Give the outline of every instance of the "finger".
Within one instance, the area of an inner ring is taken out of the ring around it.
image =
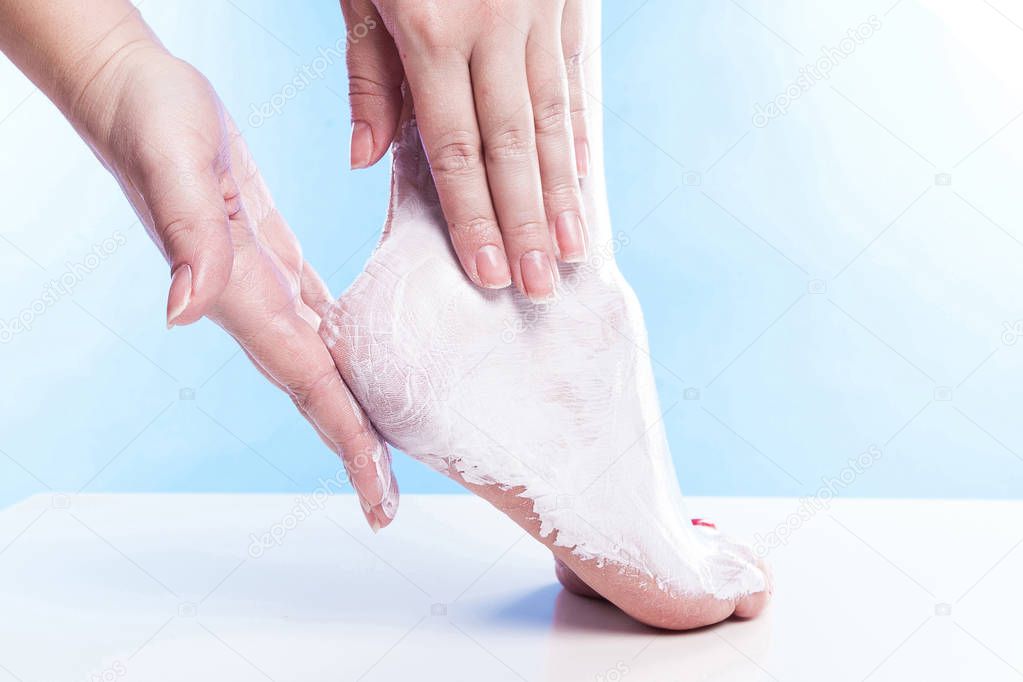
[[[256,225],[258,230],[244,229],[239,233],[241,239],[255,239],[265,248],[263,252],[283,273],[298,273],[297,280],[304,306],[299,306],[299,312],[314,328],[318,328],[323,310],[335,300],[324,281],[304,258],[300,244],[277,209],[252,157],[245,144],[233,144],[231,159],[232,166],[244,179],[239,188],[244,199],[244,217],[249,226]],[[227,125],[229,135],[240,142],[240,135],[230,118]]]
[[[292,302],[276,313],[257,303],[237,312],[243,319],[226,320],[224,325],[268,377],[286,392],[327,445],[339,454],[370,524],[377,531],[393,518],[397,500],[397,491],[392,489],[391,456],[385,445],[344,383],[327,349],[317,333],[297,310],[298,302]],[[384,523],[377,511],[383,511]]]
[[[404,80],[404,73],[398,52],[378,13],[370,0],[343,0],[341,4],[347,28],[347,60],[352,127],[350,155],[353,170],[374,165],[385,153],[394,137],[402,107],[401,87]]]
[[[547,22],[540,22],[530,36],[526,49],[527,68],[544,202],[550,231],[554,236],[558,257],[565,262],[580,262],[586,259],[587,243],[581,194],[574,151],[566,70],[561,54],[561,41],[558,27]]]
[[[304,262],[302,267],[301,282],[302,300],[320,319],[324,316],[329,306],[334,305],[335,299],[328,287],[321,277],[311,266],[308,262]]]
[[[485,288],[504,288],[511,284],[512,276],[491,198],[482,157],[480,135],[477,123],[468,66],[463,56],[452,51],[427,54],[419,52],[406,59],[405,67],[411,91],[416,103],[416,118],[455,251],[463,269],[474,283]]]
[[[553,246],[544,209],[533,117],[525,65],[525,40],[518,32],[509,30],[495,35],[495,40],[472,57],[471,66],[473,86],[483,143],[486,172],[505,247],[516,284],[533,302],[544,302],[554,297],[557,277]]]
[[[172,274],[167,306],[167,327],[193,323],[206,314],[227,285],[233,264],[233,250],[228,221],[238,202],[237,187],[225,162],[221,168],[189,169],[171,164],[154,169],[143,178],[139,189],[152,219],[155,235],[170,265]]]
[[[213,319],[234,337],[260,370],[276,385],[285,391],[328,446],[340,455],[371,527],[377,531],[392,520],[397,507],[397,489],[393,484],[390,453],[362,410],[346,387],[317,331],[320,316],[305,303],[306,297],[298,283],[281,277],[277,256],[254,238],[256,234],[269,236],[286,230],[282,218],[274,211],[266,212],[259,225],[236,229],[236,233],[254,236],[240,241],[236,250],[237,268],[247,276],[233,279],[215,308]],[[246,185],[256,206],[264,202],[257,187]],[[235,220],[248,223],[251,219],[244,206],[236,215]],[[316,301],[324,293],[310,292],[309,299]],[[311,281],[303,266],[302,281]]]
[[[586,27],[585,0],[567,0],[564,10],[561,29],[562,46],[566,68],[569,93],[572,129],[578,176],[582,178],[588,176],[590,163],[590,152],[586,116],[586,96],[584,88],[584,71]]]
[[[324,312],[329,291],[316,273],[304,261],[297,241],[278,212],[246,146],[238,140],[239,134],[231,119],[227,120],[228,133],[236,143],[231,145],[231,163],[243,179],[239,188],[243,199],[231,222],[238,241],[236,256],[238,269],[247,275],[231,281],[213,319],[233,335],[260,371],[289,395],[326,444],[341,457],[367,519],[374,531],[386,526],[396,513],[398,498],[389,451],[342,380],[318,333],[320,315]],[[300,273],[297,277],[280,276],[290,272]]]

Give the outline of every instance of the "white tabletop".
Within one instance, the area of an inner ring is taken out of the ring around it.
[[[39,495],[0,513],[0,681],[114,680],[156,682],[164,680],[370,680],[808,680],[1019,680],[1023,675],[1023,638],[1017,615],[1023,602],[1023,502],[833,501],[828,509],[791,517],[791,539],[770,552],[777,579],[776,601],[763,617],[683,634],[660,633],[636,624],[608,605],[563,593],[555,581],[548,552],[487,505],[469,496],[404,496],[397,522],[376,537],[365,526],[350,496],[321,499],[268,495]],[[796,499],[692,499],[691,511],[749,538],[769,532],[801,507]],[[257,539],[270,531],[280,540],[268,544]]]

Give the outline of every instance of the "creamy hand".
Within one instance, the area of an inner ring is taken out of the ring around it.
[[[278,212],[244,143],[207,80],[192,67],[167,53],[130,3],[123,0],[94,1],[52,0],[45,2],[0,2],[0,46],[53,100],[119,182],[145,226],[170,263],[172,276],[168,301],[168,325],[189,324],[206,314],[233,336],[264,375],[289,394],[326,443],[343,456],[371,527],[380,528],[393,518],[398,492],[390,472],[388,451],[349,393],[317,333],[320,311],[330,297],[325,286],[305,262],[297,241]]]
[[[480,287],[503,288],[513,282],[535,302],[552,296],[557,274],[557,258],[570,263],[585,259],[587,247],[578,178],[587,174],[589,157],[581,66],[587,0],[341,0],[349,33],[348,59],[353,126],[352,165],[360,168],[379,160],[392,141],[403,106],[403,81],[412,97],[454,249],[467,276]]]

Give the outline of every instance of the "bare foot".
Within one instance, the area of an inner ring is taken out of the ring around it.
[[[586,263],[562,265],[558,299],[538,307],[513,290],[482,291],[467,280],[454,256],[415,124],[408,124],[396,146],[390,212],[381,242],[355,283],[325,315],[321,333],[351,389],[385,440],[464,485],[505,513],[555,554],[561,581],[574,592],[599,594],[642,622],[663,628],[684,629],[707,625],[734,616],[753,617],[766,606],[771,588],[767,573],[748,548],[707,525],[694,526],[688,519],[663,430],[639,304],[614,263],[616,240],[607,217],[601,176],[591,173],[584,185],[590,253]]]
[[[629,237],[612,233],[603,178],[599,1],[587,0],[587,46],[576,63],[584,73],[586,116],[589,144],[589,173],[581,183],[588,255],[584,262],[561,265],[557,299],[537,306],[512,289],[482,290],[469,283],[456,259],[415,125],[404,126],[395,145],[390,209],[381,241],[362,273],[331,310],[324,311],[321,333],[346,381],[382,436],[391,444],[440,471],[494,505],[554,553],[559,580],[573,592],[604,597],[640,622],[664,628],[685,629],[712,624],[732,616],[755,617],[771,597],[771,577],[749,548],[708,525],[690,523],[663,429],[641,310],[633,292],[616,267],[615,255]],[[382,508],[393,519],[397,496],[388,488]]]
[[[567,565],[555,556],[555,573],[558,580],[567,591],[582,597],[594,599],[604,599],[600,593],[585,582]],[[767,604],[773,591],[768,567],[761,561],[757,565],[766,573],[768,581],[768,590],[758,593],[749,598],[738,601],[731,615],[740,618],[752,618],[759,614]],[[712,529],[717,529],[715,525],[702,519],[692,519],[693,525]],[[707,608],[712,609],[713,605]]]

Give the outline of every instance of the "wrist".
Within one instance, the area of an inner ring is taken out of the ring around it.
[[[119,107],[132,83],[137,65],[154,56],[167,56],[167,51],[147,30],[140,32],[116,32],[105,38],[103,48],[79,62],[58,87],[52,98],[57,105],[83,138],[101,155],[107,150],[115,135]]]
[[[84,3],[79,0],[47,0],[47,2],[0,2],[0,48],[58,107],[76,126],[89,123],[90,113],[79,105],[86,101],[85,93],[100,91],[99,83],[110,80],[109,74],[115,72],[117,63],[136,48],[147,45],[160,46],[135,7],[127,0],[100,0]]]

